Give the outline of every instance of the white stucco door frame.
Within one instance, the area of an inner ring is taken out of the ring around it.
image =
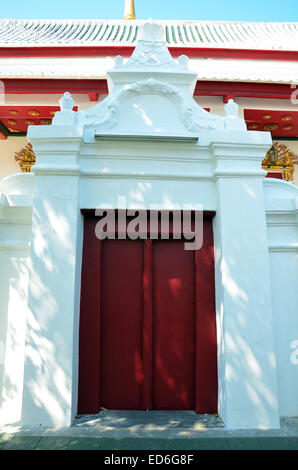
[[[151,187],[142,203],[149,206],[149,201],[164,202],[164,189],[172,201],[200,203],[208,210],[215,210],[214,226],[218,351],[219,413],[227,427],[235,428],[279,427],[279,423],[269,265],[263,191],[264,174],[260,168],[263,155],[271,142],[258,143],[259,133],[225,132],[209,135],[210,143],[199,148],[182,144],[180,162],[171,174],[158,178],[152,174],[152,161],[144,163],[140,155],[139,162],[147,174],[142,177],[143,188]],[[109,146],[113,160],[122,158],[122,169],[103,175],[96,168],[99,153],[106,153],[108,142],[101,148],[100,144],[85,144],[75,127],[52,126],[31,130],[30,139],[38,156],[38,163],[35,168],[36,192],[33,213],[31,259],[32,267],[29,285],[29,319],[28,317],[23,409],[23,423],[29,425],[70,426],[77,412],[78,338],[83,222],[80,210],[84,208],[94,208],[101,204],[113,204],[116,209],[119,194],[127,196],[128,204],[132,204],[132,190],[138,191],[140,179],[126,174],[132,161],[126,160],[125,143]],[[143,157],[149,152],[154,157],[153,147],[164,163],[173,147],[171,142],[161,148],[159,143],[143,144]],[[179,178],[184,158],[193,159],[188,173]],[[215,169],[213,175],[202,174],[207,164]],[[195,162],[198,151],[201,162]],[[124,167],[126,176],[120,174]]]
[[[33,207],[30,286],[28,298],[29,312],[27,331],[23,407],[23,425],[71,426],[77,409],[78,361],[78,336],[83,225],[81,209],[93,209],[101,205],[118,209],[118,196],[126,196],[128,207],[137,209],[140,202],[148,210],[151,204],[163,204],[165,209],[173,209],[175,204],[192,206],[203,205],[204,210],[214,211],[215,267],[218,345],[219,412],[226,426],[233,428],[279,428],[279,418],[269,262],[263,187],[264,173],[260,164],[271,144],[271,134],[246,130],[245,121],[237,116],[237,104],[231,102],[226,105],[226,114],[223,118],[204,111],[192,98],[196,75],[188,69],[186,57],[180,57],[177,62],[170,56],[160,26],[144,25],[141,38],[132,56],[125,64],[121,58],[116,59],[114,68],[110,73],[110,94],[104,101],[85,111],[76,113],[72,111],[73,101],[67,93],[60,101],[61,111],[56,113],[52,126],[30,126],[28,136],[37,155],[37,163],[34,168],[36,189]]]

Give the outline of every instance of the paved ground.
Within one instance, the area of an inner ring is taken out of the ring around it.
[[[147,412],[141,411],[131,412],[107,411],[95,416],[88,416],[78,417],[71,428],[20,428],[16,426],[8,426],[0,429],[0,450],[101,450],[206,450],[211,449],[216,450],[298,450],[298,418],[286,419],[281,419],[281,428],[274,430],[230,430],[225,427],[218,416],[196,415],[193,411],[181,412]]]
[[[253,438],[249,437],[211,438],[202,437],[195,439],[140,438],[87,438],[24,436],[0,436],[0,450],[174,450],[178,451],[195,450],[298,450],[298,438],[294,437],[265,437]]]

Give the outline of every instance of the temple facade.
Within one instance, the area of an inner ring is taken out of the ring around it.
[[[4,92],[0,112],[1,129],[0,156],[0,418],[2,424],[18,423],[23,426],[71,426],[77,414],[99,414],[101,409],[192,410],[201,414],[218,413],[227,428],[279,428],[280,418],[298,416],[298,262],[298,198],[296,157],[298,133],[296,86],[298,82],[297,49],[297,24],[267,24],[214,22],[148,22],[129,19],[124,21],[39,21],[1,20],[0,30],[0,73]]]

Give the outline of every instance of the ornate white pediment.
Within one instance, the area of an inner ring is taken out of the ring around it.
[[[224,128],[223,120],[218,116],[210,114],[202,108],[193,100],[191,96],[187,96],[178,88],[168,83],[152,78],[126,85],[116,93],[111,93],[105,100],[85,113],[84,122],[85,134],[89,136],[108,131],[115,133],[129,132],[128,119],[128,113],[132,110],[136,111],[133,117],[130,121],[131,129],[131,133],[136,134],[140,133],[153,134],[166,132],[168,134],[193,134],[205,129],[209,129]],[[168,126],[161,122],[164,114],[168,115]],[[157,95],[160,109],[156,109],[155,101]],[[174,129],[172,124],[175,124]]]
[[[236,103],[227,105],[227,117],[223,118],[207,112],[197,104],[193,98],[193,90],[196,80],[196,75],[188,67],[188,60],[187,56],[181,56],[176,60],[170,55],[164,36],[164,30],[162,26],[153,22],[144,24],[140,34],[140,38],[132,55],[126,62],[119,55],[115,59],[115,66],[109,73],[110,92],[108,97],[93,107],[79,113],[79,120],[84,128],[84,138],[89,141],[93,139],[96,134],[105,133],[128,135],[142,134],[149,135],[179,135],[192,136],[205,130],[225,129],[223,128],[242,130],[246,129],[244,121],[238,118],[235,111]]]

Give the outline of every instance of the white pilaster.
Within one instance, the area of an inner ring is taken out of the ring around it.
[[[27,328],[23,406],[22,421],[24,425],[69,426],[76,412],[77,390],[78,352],[78,331],[82,227],[82,219],[78,206],[79,168],[77,162],[77,156],[80,148],[81,136],[75,125],[63,125],[59,123],[52,126],[37,126],[30,129],[29,138],[37,155],[37,163],[34,168],[36,184],[36,191],[33,208],[31,259],[31,268],[28,299],[29,313]]]
[[[258,133],[234,132],[233,137],[217,138],[218,143],[211,144],[211,149],[215,159],[215,174],[218,198],[218,211],[214,220],[215,238],[217,322],[218,332],[219,404],[219,413],[228,428],[279,428],[279,418],[271,293],[270,276],[263,190],[264,172],[261,168],[261,163],[267,150],[270,146],[270,136]]]

